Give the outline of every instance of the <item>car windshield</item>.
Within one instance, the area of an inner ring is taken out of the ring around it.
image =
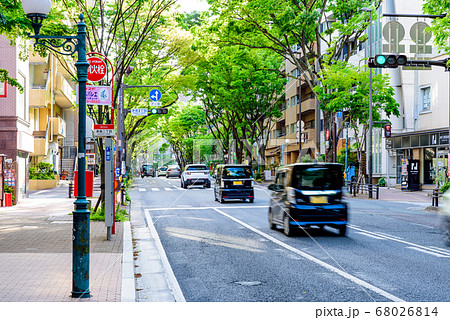
[[[251,178],[252,176],[252,172],[250,167],[225,167],[223,171],[223,177],[226,178]]]
[[[157,170],[163,171],[166,171],[168,169],[166,167],[162,167]]]
[[[172,165],[167,168],[169,169],[179,169],[177,165]]]
[[[203,170],[208,170],[206,166],[190,166],[186,168],[186,171],[190,171]]]
[[[297,189],[308,190],[334,190],[342,188],[342,173],[340,167],[336,166],[320,166],[308,167],[296,166],[294,169],[291,186]]]

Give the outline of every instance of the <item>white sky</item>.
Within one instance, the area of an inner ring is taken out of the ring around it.
[[[184,12],[201,11],[205,11],[208,7],[206,0],[177,0],[177,4],[181,7],[179,7],[179,11]]]

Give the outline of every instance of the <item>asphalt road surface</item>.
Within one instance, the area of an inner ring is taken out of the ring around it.
[[[297,232],[296,236],[288,239],[281,230],[273,230],[269,228],[267,216],[270,194],[266,187],[255,186],[255,203],[236,201],[221,203],[214,201],[213,188],[191,187],[186,190],[180,188],[180,179],[162,177],[136,178],[131,194],[133,203],[138,203],[151,219],[157,231],[174,274],[186,301],[205,302],[209,301],[224,302],[270,301],[325,302],[450,301],[450,248],[445,245],[439,215],[424,210],[427,204],[415,202],[396,202],[348,199],[350,223],[347,237],[339,237],[334,229],[312,229]],[[144,215],[132,218],[133,225],[145,225]]]

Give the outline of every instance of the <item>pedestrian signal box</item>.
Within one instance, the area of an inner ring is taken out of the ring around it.
[[[391,136],[391,124],[385,124],[384,128],[385,134],[385,138],[390,138]]]

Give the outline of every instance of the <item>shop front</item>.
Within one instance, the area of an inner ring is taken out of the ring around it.
[[[432,189],[443,184],[449,180],[449,148],[449,136],[448,129],[440,129],[442,130],[427,131],[404,134],[393,134],[392,137],[386,140],[386,148],[390,154],[395,155],[396,177],[396,185],[400,188],[409,190]]]

